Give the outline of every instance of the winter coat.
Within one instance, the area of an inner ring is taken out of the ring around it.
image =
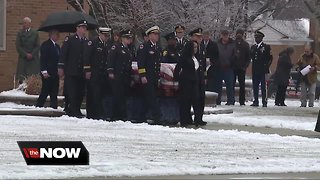
[[[234,68],[239,69],[246,70],[250,63],[250,47],[248,43],[244,40],[243,39],[239,40],[236,40],[235,43],[235,55],[234,64]]]
[[[279,54],[279,57],[276,70],[275,72],[274,79],[275,84],[280,85],[288,85],[289,80],[290,76],[290,72],[292,67],[293,67],[292,61],[291,61],[290,57],[287,52],[283,52]]]
[[[309,65],[316,68],[315,70],[310,72],[305,76],[301,79],[305,82],[309,84],[311,84],[316,83],[317,79],[317,70],[320,70],[320,61],[319,56],[314,53],[310,56],[308,56],[305,54],[301,55],[300,59],[299,59],[297,64],[299,65],[300,70],[301,70],[307,66]]]
[[[219,54],[218,63],[222,69],[227,69],[232,67],[234,62],[235,54],[235,45],[234,41],[230,38],[228,43],[223,45],[222,40],[218,41],[217,45],[218,45]]]
[[[38,32],[35,30],[31,29],[27,32],[24,30],[19,31],[17,35],[16,42],[16,49],[19,55],[17,69],[16,73],[16,77],[20,80],[22,80],[28,76],[38,74],[40,69],[40,63],[39,56],[40,44]],[[26,53],[31,53],[33,57],[31,60],[28,60],[26,55],[28,54]]]

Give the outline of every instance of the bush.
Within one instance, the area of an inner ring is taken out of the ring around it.
[[[41,90],[42,83],[41,76],[39,75],[32,75],[30,76],[29,76],[25,79],[26,87],[27,85],[26,90],[26,94],[33,95],[39,95]]]

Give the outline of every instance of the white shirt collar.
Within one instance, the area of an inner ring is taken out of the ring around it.
[[[150,40],[151,44],[154,46],[157,44],[155,43]]]
[[[57,43],[50,38],[51,41],[55,46],[56,44]]]
[[[259,48],[263,42],[262,40],[259,44],[255,44],[257,45],[257,48]]]
[[[103,43],[105,42],[99,37],[101,36],[98,36],[99,40]]]
[[[195,68],[195,70],[198,70],[199,66],[199,63],[196,57],[194,55],[192,58],[194,62]]]

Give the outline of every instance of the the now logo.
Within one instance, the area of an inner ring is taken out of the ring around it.
[[[89,153],[81,141],[18,141],[18,144],[23,155],[26,161],[27,165],[89,165]]]

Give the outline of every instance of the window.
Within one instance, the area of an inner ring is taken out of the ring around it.
[[[0,50],[6,50],[6,4],[7,0],[0,0]]]

